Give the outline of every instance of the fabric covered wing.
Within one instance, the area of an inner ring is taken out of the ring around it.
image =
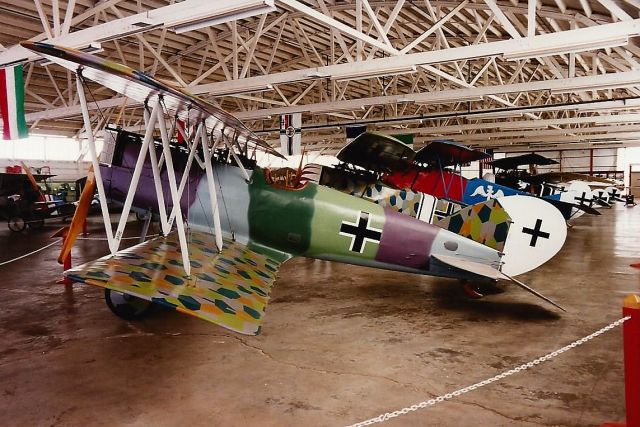
[[[70,48],[37,42],[23,42],[21,46],[36,52],[49,60],[75,72],[81,67],[83,76],[115,91],[139,102],[145,102],[155,95],[163,95],[163,105],[169,111],[177,114],[183,120],[194,124],[204,119],[209,131],[216,131],[226,135],[229,140],[261,149],[270,154],[281,157],[280,153],[275,150],[251,131],[237,118],[211,103],[189,93],[185,90],[168,82],[159,80],[154,77],[121,64]]]
[[[189,248],[192,270],[190,278],[185,277],[177,234],[172,232],[167,238],[159,237],[119,252],[114,257],[110,255],[66,271],[65,275],[75,281],[104,287],[155,302],[160,304],[214,323],[240,333],[254,335],[259,333],[270,291],[281,262],[252,250],[245,245],[225,239],[222,253],[217,253],[213,236],[195,232],[189,235]]]

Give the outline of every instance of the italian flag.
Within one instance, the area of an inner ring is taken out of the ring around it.
[[[0,69],[0,111],[2,115],[3,123],[3,139],[7,140],[24,138],[28,137],[28,129],[26,125],[24,113],[24,100],[23,69],[21,64],[16,66]]]

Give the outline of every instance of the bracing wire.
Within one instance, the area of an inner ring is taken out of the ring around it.
[[[232,240],[235,240],[235,231],[231,223],[230,218],[229,212],[228,212],[225,199],[224,194],[219,176],[217,168],[214,168],[214,172],[216,176],[216,180],[218,185],[219,191],[222,201],[230,231],[231,232]]]
[[[105,121],[106,123],[106,119],[104,115],[89,86],[84,78],[81,73],[78,73],[78,77],[83,87],[87,89],[92,99],[92,100],[96,107],[104,123]],[[86,131],[89,132],[93,132],[93,122],[90,121],[91,125],[92,125],[91,129],[87,129]],[[97,123],[98,119],[96,118],[95,122]]]

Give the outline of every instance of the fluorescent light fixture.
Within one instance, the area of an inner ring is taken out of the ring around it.
[[[558,143],[548,143],[544,142],[546,143],[532,143],[528,144],[528,147],[531,148],[554,148],[558,147]]]
[[[415,102],[419,105],[430,106],[440,104],[454,103],[463,102],[474,102],[483,100],[482,96],[464,96],[460,97],[452,97],[448,98],[436,99],[432,101],[426,102],[423,101]]]
[[[589,141],[590,144],[595,145],[619,145],[623,143],[622,141],[616,140],[603,140],[599,141]]]
[[[200,29],[221,24],[226,22],[233,21],[267,13],[273,12],[277,9],[274,4],[274,0],[254,0],[252,1],[245,1],[240,4],[235,4],[230,6],[225,9],[218,11],[214,14],[201,16],[196,19],[191,18],[181,21],[174,21],[169,24],[165,24],[165,26],[171,26],[177,34]]]
[[[510,61],[530,58],[581,52],[586,51],[624,46],[628,44],[628,36],[616,36],[594,41],[589,41],[583,42],[576,40],[564,46],[560,46],[548,47],[544,46],[536,47],[529,47],[503,54],[503,59]]]
[[[354,71],[349,73],[345,73],[337,75],[332,75],[331,78],[333,80],[344,81],[350,80],[370,78],[390,76],[412,73],[415,73],[417,70],[416,66],[412,65],[413,66],[408,66],[383,69],[363,71]]]
[[[317,71],[313,71],[307,74],[307,77],[312,78],[322,78],[331,77],[328,74]]]
[[[230,89],[218,91],[209,92],[208,95],[216,97],[237,95],[240,94],[252,93],[259,92],[263,92],[273,90],[273,86],[270,84],[264,84],[260,85],[251,86],[237,89]]]
[[[549,92],[553,95],[557,95],[573,93],[577,92],[596,91],[614,89],[629,88],[633,88],[639,86],[640,82],[634,84],[630,84],[627,82],[623,82],[617,83],[613,82],[609,84],[590,86],[577,86],[567,87],[560,89],[553,89]]]
[[[469,115],[468,119],[477,119],[482,120],[487,119],[504,118],[508,118],[523,117],[524,113],[517,111],[494,111],[496,112],[491,112],[475,114]]]
[[[97,42],[106,42],[111,41],[132,35],[141,33],[146,32],[151,30],[162,26],[162,23],[154,23],[154,21],[148,18],[141,17],[137,17],[133,22],[128,23],[120,30],[116,31],[112,34],[97,39]]]
[[[599,112],[608,111],[613,111],[623,109],[640,108],[640,99],[626,99],[622,100],[613,100],[609,101],[592,103],[583,105],[577,105],[575,109],[578,111],[584,112],[595,111]]]

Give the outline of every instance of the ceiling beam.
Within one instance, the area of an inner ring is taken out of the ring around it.
[[[499,94],[556,90],[562,90],[569,87],[587,87],[592,88],[615,85],[624,86],[640,81],[640,71],[625,72],[585,76],[563,79],[536,81],[510,84],[446,90],[422,93],[382,96],[340,101],[334,101],[274,108],[253,110],[236,114],[238,118],[242,120],[259,119],[270,116],[300,112],[311,113],[320,113],[340,110],[357,109],[371,105],[379,105],[401,103],[433,104],[471,99],[476,99],[482,96],[493,96]],[[54,119],[74,116],[80,114],[80,106],[73,106],[54,109],[48,109],[44,111],[26,114],[27,122],[43,119]],[[124,97],[118,97],[90,104],[89,109],[102,109],[120,105],[123,101]],[[210,92],[212,86],[207,84],[191,87],[192,92],[197,94]],[[612,104],[612,106],[625,106],[621,104]],[[547,110],[553,110],[554,106],[549,106]],[[534,111],[548,111],[543,108]],[[140,105],[132,102],[129,106]]]
[[[138,34],[160,27],[169,28],[200,21],[204,18],[213,19],[218,16],[228,20],[235,19],[229,12],[240,13],[251,13],[255,8],[256,0],[186,0],[179,3],[172,4],[108,22],[81,30],[61,35],[53,33],[53,37],[49,37],[51,43],[74,48],[83,48],[92,44],[117,39],[127,35]],[[38,59],[38,55],[17,44],[0,53],[0,66]],[[275,9],[273,0],[261,0],[265,6]],[[254,14],[262,14],[264,10],[256,10]],[[243,6],[247,6],[247,11],[243,11]]]

